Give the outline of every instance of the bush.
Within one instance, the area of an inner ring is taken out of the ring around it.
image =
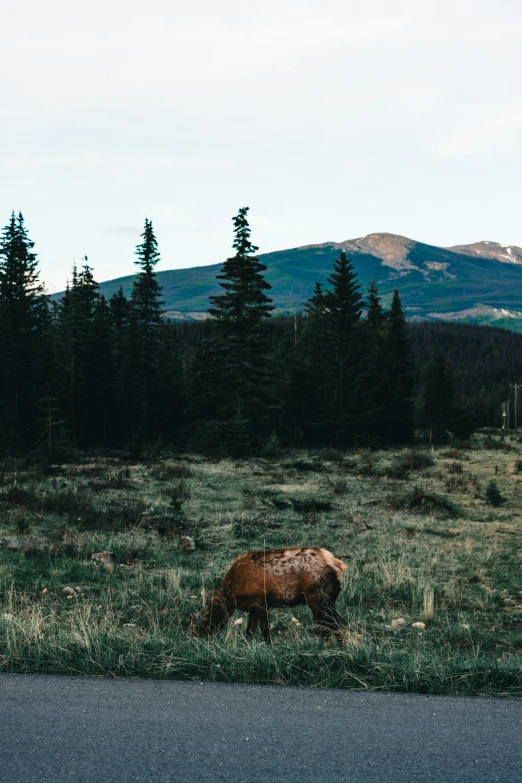
[[[193,472],[189,466],[184,463],[162,463],[152,467],[150,473],[151,477],[157,480],[167,481],[167,480],[176,478],[179,479],[184,479],[192,477]]]
[[[513,447],[508,443],[503,440],[498,440],[494,438],[488,436],[483,442],[483,448],[487,450],[512,451]]]
[[[421,449],[410,449],[402,453],[396,459],[396,464],[406,472],[412,472],[421,471],[431,467],[435,464],[431,454]]]
[[[332,501],[321,500],[313,498],[292,498],[290,501],[294,510],[299,513],[307,514],[311,513],[324,512],[331,510],[333,506]]]
[[[460,516],[460,510],[451,500],[437,494],[427,493],[420,487],[416,487],[409,492],[401,496],[391,496],[388,500],[389,505],[396,511],[403,510],[408,510],[427,515],[437,513],[442,517],[456,518]]]
[[[335,496],[342,496],[346,494],[348,487],[347,480],[343,477],[339,477],[330,482],[332,485],[332,490]]]
[[[495,507],[497,507],[505,503],[508,500],[501,493],[499,489],[496,481],[492,478],[487,485],[485,494],[487,503]]]
[[[447,468],[448,473],[452,474],[453,475],[458,474],[462,474],[463,472],[463,468],[462,464],[457,462],[453,462],[448,465]]]
[[[460,448],[450,448],[440,453],[441,457],[449,459],[462,460],[469,460],[469,456]]]
[[[319,472],[323,470],[323,466],[320,462],[307,458],[293,458],[293,459],[282,460],[281,466],[286,469],[294,469],[301,472]]]
[[[278,457],[281,453],[282,449],[280,440],[277,434],[274,431],[268,440],[262,450],[262,455],[269,459],[274,459]]]

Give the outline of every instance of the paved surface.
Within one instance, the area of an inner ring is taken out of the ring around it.
[[[133,680],[113,680],[0,674],[0,783],[120,783],[232,781],[236,783],[345,783],[404,783],[426,781],[433,783],[520,783],[522,779],[522,701],[434,697],[306,689]]]

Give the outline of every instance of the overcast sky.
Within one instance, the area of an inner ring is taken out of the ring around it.
[[[63,288],[73,261],[87,254],[99,281],[135,272],[133,252],[147,215],[156,227],[164,269],[222,262],[230,253],[233,216],[242,205],[249,205],[254,239],[261,252],[388,231],[442,246],[488,239],[522,246],[522,61],[520,0],[293,0],[221,1],[149,0],[17,0],[2,7],[0,37],[0,225],[6,224],[13,209],[24,213],[49,290]]]

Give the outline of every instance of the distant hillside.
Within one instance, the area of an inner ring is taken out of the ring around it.
[[[522,249],[489,241],[443,249],[391,234],[372,234],[362,238],[338,243],[332,242],[306,246],[259,255],[260,260],[267,265],[266,278],[272,286],[271,295],[278,312],[291,312],[302,307],[311,294],[316,280],[325,284],[334,260],[342,249],[352,258],[364,289],[375,279],[385,305],[389,304],[393,288],[399,288],[407,317],[411,320],[458,320],[501,326],[522,331]],[[174,318],[197,319],[206,317],[209,296],[220,291],[215,279],[222,264],[158,272],[158,280],[162,286],[167,315]],[[134,275],[101,283],[102,294],[109,298],[121,285],[126,295],[131,292]]]

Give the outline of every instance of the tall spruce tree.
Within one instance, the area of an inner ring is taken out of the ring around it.
[[[130,433],[131,412],[129,408],[128,391],[128,368],[130,371],[128,356],[129,350],[130,304],[124,293],[121,285],[118,292],[114,294],[109,301],[109,306],[112,323],[112,345],[114,412],[112,422],[112,433],[116,442],[123,442],[131,438]]]
[[[33,251],[34,242],[29,238],[22,213],[15,216],[13,211],[9,222],[2,232],[0,239],[0,350],[1,354],[0,379],[0,411],[4,412],[5,420],[0,428],[9,442],[29,445],[34,438],[40,400],[43,395],[43,386],[50,369],[50,358],[47,348],[47,340],[50,321],[48,301],[39,278],[37,257]]]
[[[157,280],[155,268],[160,258],[157,241],[151,221],[145,218],[144,230],[141,236],[142,241],[136,248],[137,264],[141,269],[134,282],[130,303],[130,319],[128,347],[127,386],[129,395],[131,427],[131,436],[133,440],[145,442],[160,434],[154,428],[151,416],[152,412],[151,391],[154,387],[159,367],[160,333],[162,311],[161,288]]]
[[[134,263],[139,266],[140,270],[134,282],[131,299],[133,318],[146,333],[152,325],[161,323],[162,308],[161,293],[162,289],[157,280],[155,268],[160,259],[158,244],[151,221],[146,218],[143,232],[141,236],[142,242],[136,246],[136,253],[137,259]]]
[[[83,447],[92,445],[96,434],[92,417],[96,415],[92,389],[93,375],[98,361],[93,348],[94,333],[93,328],[96,309],[100,299],[98,283],[94,279],[92,268],[88,265],[88,258],[84,257],[84,264],[80,272],[73,264],[72,279],[58,307],[57,326],[62,380],[60,397],[63,409],[67,417],[67,424],[77,445]]]
[[[268,320],[273,309],[270,299],[265,292],[271,288],[263,276],[267,268],[254,255],[258,248],[250,240],[251,233],[247,216],[249,208],[243,207],[233,219],[235,255],[226,260],[218,277],[223,293],[210,297],[211,305],[209,312],[216,322],[217,334],[211,345],[212,363],[220,368],[219,378],[215,379],[219,387],[219,398],[214,417],[227,425],[231,451],[239,437],[243,444],[260,442],[270,425],[271,402],[270,393],[271,383],[268,356]],[[239,444],[239,450],[247,447]]]
[[[424,431],[426,437],[430,443],[446,443],[451,435],[459,437],[469,437],[475,426],[475,422],[456,391],[450,364],[440,352],[428,366],[424,388],[418,403],[417,418],[419,428]]]
[[[406,323],[398,290],[394,290],[391,309],[387,317],[387,325],[385,341],[385,352],[386,360],[385,367],[387,379],[387,408],[386,419],[387,423],[385,438],[389,443],[408,443],[413,439],[415,426],[414,407],[414,387],[413,368],[409,341],[406,329]]]
[[[366,376],[364,362],[364,333],[360,326],[363,303],[360,286],[352,263],[342,250],[328,279],[329,288],[324,292],[317,285],[315,292],[306,309],[309,319],[305,361],[309,371],[308,384],[312,391],[309,413],[312,441],[316,443],[329,443],[346,446],[364,437],[366,412]]]
[[[372,278],[368,292],[368,307],[365,325],[365,336],[367,383],[367,409],[368,413],[367,432],[371,441],[378,442],[386,439],[388,419],[388,390],[385,369],[387,361],[385,339],[385,329],[386,321],[378,291],[374,280]]]

